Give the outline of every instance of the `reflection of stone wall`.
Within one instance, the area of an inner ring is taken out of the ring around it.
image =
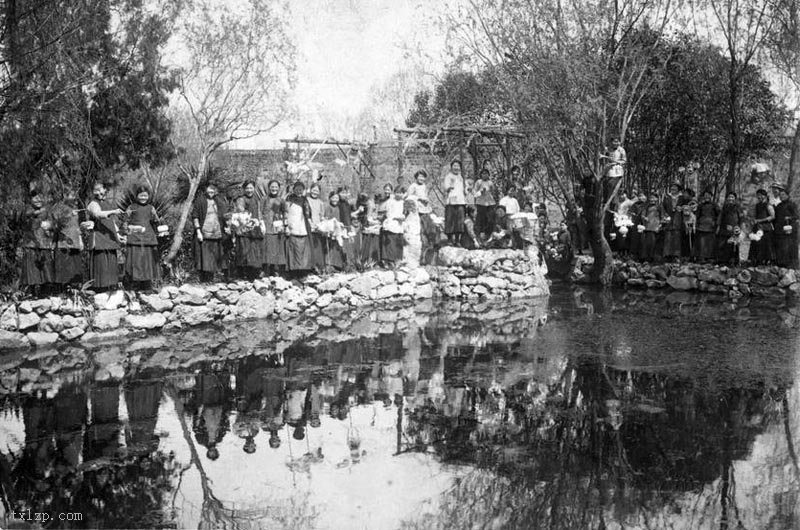
[[[124,291],[97,294],[91,302],[83,303],[56,297],[19,303],[0,308],[0,349],[46,346],[57,342],[88,341],[119,336],[120,330],[165,330],[186,328],[217,321],[226,322],[250,319],[285,319],[298,314],[316,315],[339,312],[356,307],[433,298],[437,296],[492,299],[547,295],[548,289],[544,265],[540,263],[536,248],[529,251],[498,250],[469,252],[459,249],[445,249],[440,257],[443,266],[411,269],[403,267],[393,270],[372,270],[361,273],[340,273],[324,277],[310,276],[304,279],[302,285],[279,277],[269,277],[252,282],[240,281],[225,284],[166,286],[156,294],[139,293],[131,299]]]

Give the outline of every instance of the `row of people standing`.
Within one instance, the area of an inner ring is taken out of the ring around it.
[[[776,183],[772,189],[778,204],[772,207],[766,190],[758,190],[754,217],[748,234],[748,222],[739,204],[737,193],[728,193],[722,207],[716,203],[711,192],[706,189],[697,202],[692,189],[684,189],[674,183],[662,199],[656,194],[635,193],[629,198],[623,191],[617,210],[607,217],[606,236],[610,241],[613,249],[623,255],[647,261],[662,259],[669,261],[688,260],[734,265],[739,263],[740,246],[747,234],[750,244],[747,261],[753,265],[772,264],[798,269],[798,209],[782,185]]]
[[[158,235],[166,235],[159,216],[151,202],[151,191],[143,186],[135,189],[134,200],[124,211],[107,198],[107,188],[103,183],[98,183],[93,186],[92,198],[85,209],[81,209],[75,192],[67,192],[62,200],[49,205],[47,198],[37,190],[31,191],[30,204],[23,216],[24,227],[21,244],[22,255],[20,276],[21,284],[39,291],[50,286],[61,288],[79,285],[90,279],[94,289],[116,288],[120,282],[118,252],[121,248],[125,249],[124,277],[133,284],[152,282],[159,277]]]

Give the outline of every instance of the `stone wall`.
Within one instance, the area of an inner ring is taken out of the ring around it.
[[[614,265],[615,269],[613,280],[615,285],[629,288],[662,289],[719,293],[735,299],[747,296],[783,298],[800,294],[800,278],[795,270],[773,266],[751,267],[742,268],[722,266],[710,264],[652,264],[617,260]],[[594,259],[586,256],[579,256],[570,279],[576,283],[588,283]]]
[[[97,294],[90,301],[53,297],[0,307],[0,349],[40,347],[62,342],[89,342],[119,337],[122,330],[174,330],[206,324],[252,319],[270,319],[285,320],[299,314],[314,315],[335,314],[351,308],[428,299],[436,297],[491,299],[545,295],[549,293],[544,267],[534,247],[529,251],[500,250],[471,252],[460,249],[444,248],[439,257],[442,266],[414,269],[402,267],[395,270],[373,270],[361,273],[340,273],[324,277],[308,276],[301,282],[291,282],[279,277],[269,277],[252,282],[240,281],[222,284],[166,286],[157,293],[132,293],[121,291]]]

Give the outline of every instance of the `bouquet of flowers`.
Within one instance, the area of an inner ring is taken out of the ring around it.
[[[646,227],[645,226],[640,224],[641,225],[637,225],[637,231],[638,233],[642,233],[644,232]]]
[[[332,219],[326,219],[317,224],[316,231],[332,239],[335,239],[341,247],[343,244],[343,240],[347,234],[347,232],[344,226],[340,221],[330,218]]]
[[[792,226],[787,224],[783,226],[783,230],[785,234],[791,234],[793,229]]]
[[[157,228],[157,233],[158,237],[164,237],[169,235],[169,226],[167,225],[158,225]]]
[[[620,214],[615,212],[614,215],[614,223],[618,230],[619,234],[625,236],[629,231],[629,227],[633,226],[634,224],[632,220],[629,216],[624,214]],[[614,235],[612,232],[612,236]]]
[[[444,219],[432,213],[431,212],[430,217],[431,221],[437,226],[442,227],[444,226]]]
[[[748,237],[751,241],[755,241],[756,242],[761,240],[764,234],[762,230],[758,230],[758,231],[754,233],[750,233]]]
[[[230,224],[236,235],[245,235],[250,233],[257,229],[263,229],[264,225],[264,222],[255,218],[248,212],[236,212],[231,215],[230,220]]]

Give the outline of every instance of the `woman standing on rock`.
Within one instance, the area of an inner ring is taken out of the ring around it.
[[[249,221],[240,222],[236,235],[236,263],[245,278],[252,281],[257,278],[265,260],[263,252],[264,246],[262,220],[260,201],[255,197],[255,181],[248,180],[243,183],[242,189],[244,194],[235,201],[235,213],[241,216],[249,216]]]
[[[709,190],[703,191],[701,202],[697,208],[696,235],[696,239],[694,247],[694,256],[700,261],[709,261],[714,259],[715,255],[715,237],[717,230],[717,222],[720,215],[719,207],[712,201],[712,194]]]
[[[326,260],[325,264],[326,268],[331,267],[338,271],[343,269],[346,261],[345,259],[344,244],[348,241],[340,236],[342,236],[338,231],[329,235],[324,239]],[[343,219],[342,210],[340,207],[341,198],[338,192],[333,191],[329,193],[328,202],[323,217],[324,220],[332,219],[341,224],[342,229],[346,231],[346,226]],[[338,239],[341,239],[341,246]]]
[[[775,210],[769,202],[767,191],[763,189],[759,189],[756,193],[757,201],[755,208],[754,224],[752,228],[750,237],[751,241],[748,257],[748,262],[753,265],[763,265],[771,263],[774,258],[773,237],[774,229],[773,222],[775,219]]]
[[[286,264],[285,217],[286,204],[280,196],[280,183],[276,180],[270,180],[267,186],[267,196],[264,200],[261,209],[265,224],[264,253],[264,262],[265,272],[270,275],[277,275],[280,269],[284,268]]]
[[[404,263],[413,268],[419,267],[422,251],[422,229],[420,217],[417,211],[417,202],[410,199],[405,201],[404,208],[406,214],[403,224],[404,247],[402,251],[403,259]]]
[[[293,185],[292,192],[286,199],[286,230],[287,240],[286,247],[287,257],[286,262],[288,271],[294,274],[301,274],[308,271],[312,268],[311,261],[311,248],[309,243],[311,210],[307,199],[304,194],[305,186],[302,182],[298,181]]]
[[[682,239],[682,235],[684,227],[682,207],[684,203],[684,199],[681,194],[681,187],[677,184],[671,184],[669,193],[663,199],[662,206],[665,216],[663,256],[665,260],[674,259],[679,260],[681,256]]]
[[[444,178],[443,184],[447,196],[445,210],[445,232],[451,245],[458,246],[464,229],[465,203],[466,205],[464,178],[463,180],[461,161],[453,160],[450,166],[450,171]]]
[[[734,266],[738,264],[739,258],[739,245],[731,240],[738,238],[741,232],[740,227],[742,220],[736,194],[732,192],[727,195],[717,222],[717,261],[721,264]]]
[[[322,273],[325,268],[326,257],[325,252],[325,243],[326,236],[318,231],[317,227],[323,219],[323,214],[325,206],[321,198],[321,189],[318,183],[313,183],[309,189],[309,195],[307,198],[310,210],[310,216],[309,220],[312,231],[310,237],[312,266],[318,273]]]
[[[643,216],[644,226],[641,255],[642,261],[653,261],[656,257],[656,245],[658,232],[661,230],[662,223],[665,218],[663,207],[658,204],[658,198],[655,193],[651,193],[648,204],[644,210]],[[680,240],[678,238],[678,245]]]
[[[405,218],[403,198],[406,190],[403,188],[398,188],[393,195],[386,202],[386,214],[382,224],[381,235],[381,260],[384,265],[391,265],[400,262],[403,257],[403,222]]]
[[[93,186],[93,200],[86,206],[89,217],[93,224],[88,246],[91,251],[90,262],[90,275],[93,281],[93,290],[102,290],[119,286],[117,251],[124,242],[124,238],[119,234],[117,223],[118,216],[122,214],[122,210],[115,207],[111,201],[107,200],[107,188],[103,183],[99,182]]]
[[[794,269],[800,268],[798,261],[798,250],[797,235],[799,214],[796,204],[791,200],[787,191],[783,185],[773,183],[773,189],[781,201],[774,207],[775,217],[775,261],[778,266]]]
[[[629,239],[629,253],[632,258],[636,259],[641,257],[642,244],[644,233],[639,231],[639,226],[644,226],[644,212],[647,206],[647,198],[644,192],[640,192],[634,196],[635,202],[629,207],[628,214],[633,224],[629,231],[628,237]],[[577,251],[580,252],[582,250],[579,243]]]
[[[356,207],[356,218],[360,226],[360,230],[357,238],[358,258],[358,262],[363,269],[369,264],[374,264],[380,262],[380,223],[378,220],[375,203],[367,194],[360,194],[357,200]]]
[[[126,212],[127,222],[127,243],[125,267],[125,274],[130,282],[149,284],[159,278],[159,258],[157,244],[157,228],[160,221],[155,208],[150,202],[150,190],[144,186],[138,186],[136,190],[136,202],[129,207]]]
[[[475,203],[475,229],[478,235],[485,234],[487,237],[493,227],[494,217],[494,211],[496,204],[494,193],[495,186],[490,179],[490,173],[488,169],[484,168],[479,172],[479,178],[476,182],[474,187]]]
[[[438,241],[438,232],[436,227],[431,218],[432,209],[429,200],[427,183],[428,175],[424,170],[418,170],[413,177],[415,182],[410,185],[406,194],[406,199],[410,199],[416,201],[416,209],[418,213],[421,225],[422,235],[422,240],[424,249],[423,256],[434,249]]]
[[[34,295],[39,296],[43,286],[53,281],[53,257],[51,247],[51,240],[46,231],[50,224],[45,206],[43,195],[36,189],[30,191],[30,205],[24,213],[25,230],[22,239],[22,267],[21,281],[22,285],[31,287]]]
[[[56,250],[54,257],[55,282],[63,287],[83,283],[83,266],[82,251],[84,247],[80,229],[78,202],[75,192],[68,190],[63,201],[54,207],[52,214],[52,220]]]
[[[192,216],[195,233],[194,251],[195,255],[195,266],[199,273],[201,282],[212,282],[215,273],[227,269],[223,247],[223,237],[228,230],[226,226],[226,219],[227,209],[225,204],[217,195],[217,187],[212,183],[208,183],[205,188],[205,196],[197,199],[193,205]]]

